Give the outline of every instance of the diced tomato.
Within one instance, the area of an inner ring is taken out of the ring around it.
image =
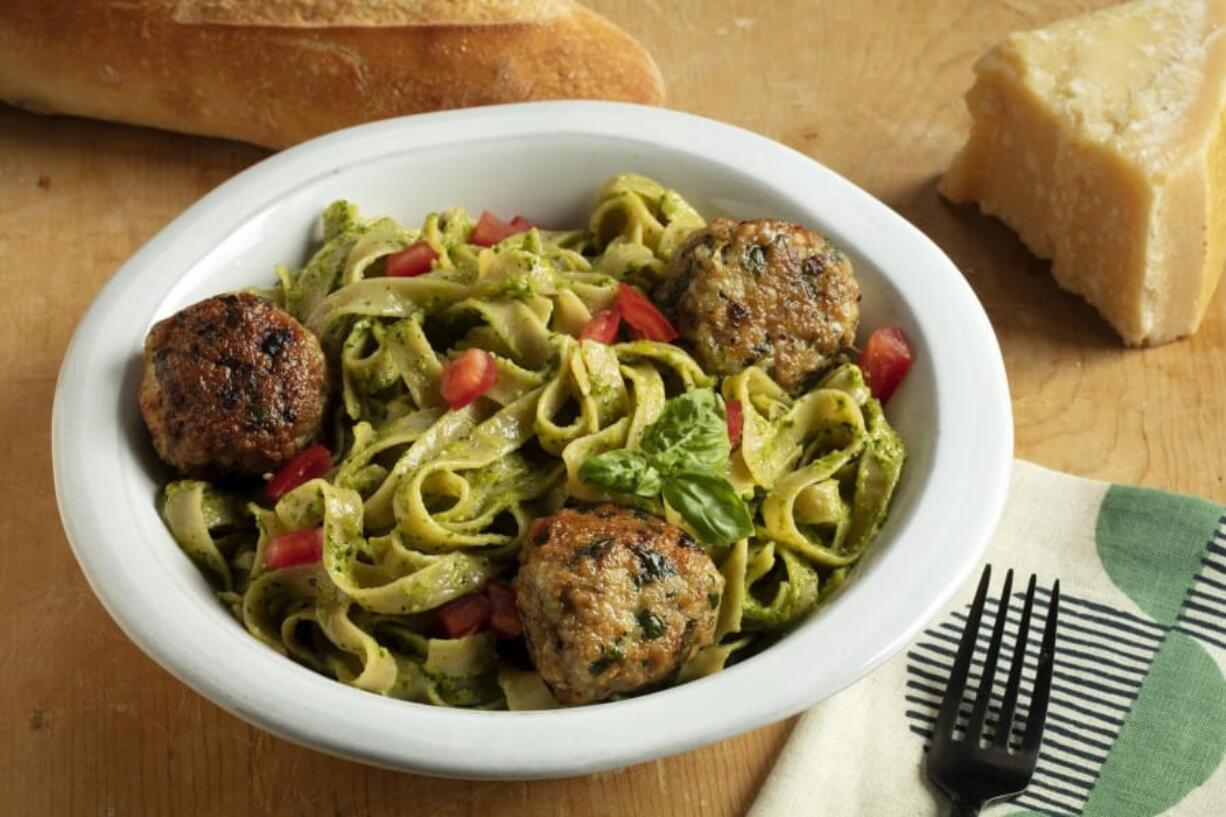
[[[310,480],[323,475],[331,468],[332,463],[331,454],[323,444],[317,444],[307,448],[279,469],[265,486],[265,494],[274,501],[279,500],[283,495]]]
[[[621,313],[619,308],[614,308],[597,312],[584,326],[579,335],[580,340],[590,340],[605,344],[611,343],[616,339],[621,319]]]
[[[496,380],[496,366],[493,356],[487,351],[473,348],[465,351],[445,365],[440,376],[440,392],[451,408],[457,410],[466,406],[488,391]]]
[[[510,236],[532,229],[535,225],[527,219],[521,216],[516,216],[509,222],[504,221],[488,211],[483,211],[481,215],[469,236],[469,242],[476,245],[488,247],[497,244]]]
[[[423,240],[415,243],[407,248],[387,257],[385,261],[385,272],[388,277],[413,277],[429,272],[434,261],[438,258],[438,254],[429,243]]]
[[[477,592],[460,597],[442,606],[437,613],[438,622],[444,634],[449,638],[458,638],[473,634],[481,630],[489,620],[492,607],[490,599],[483,593]]]
[[[617,298],[617,306],[626,322],[636,331],[638,336],[648,340],[670,342],[677,338],[678,333],[669,321],[645,295],[632,286],[621,282]]]
[[[907,339],[901,330],[895,327],[876,329],[870,336],[860,357],[859,365],[864,374],[865,380],[873,395],[883,403],[888,401],[912,365],[914,358],[913,352]]]
[[[725,408],[728,437],[732,448],[736,448],[740,441],[742,434],[744,418],[742,405],[739,400],[734,399],[726,401]]]
[[[323,532],[321,528],[299,530],[279,535],[270,540],[265,548],[264,561],[266,567],[274,570],[298,565],[315,563],[321,560],[323,552]]]
[[[511,639],[519,637],[523,631],[522,623],[516,603],[514,591],[508,586],[499,582],[490,581],[484,589],[491,603],[490,629],[498,638]]]

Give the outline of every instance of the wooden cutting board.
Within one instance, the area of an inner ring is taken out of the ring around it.
[[[130,253],[201,194],[267,154],[249,146],[66,118],[42,118],[0,106],[0,463],[0,813],[18,815],[426,815],[734,815],[744,812],[790,731],[786,722],[678,757],[584,778],[530,783],[478,783],[438,780],[368,768],[289,745],[228,715],[177,682],[129,643],[95,600],[74,562],[58,522],[52,484],[48,422],[57,369],[72,330],[95,292]],[[1001,339],[1012,387],[1018,456],[1078,474],[1189,492],[1225,502],[1226,418],[1226,302],[1219,293],[1197,338],[1155,350],[1124,350],[1090,307],[1057,289],[1045,270],[1001,224],[940,201],[933,184],[964,137],[967,119],[962,102],[973,60],[1001,34],[1110,4],[1105,0],[796,0],[765,3],[758,0],[603,0],[590,3],[639,36],[657,57],[669,87],[670,105],[759,131],[818,159],[878,195],[933,238],[954,259],[981,298]]]

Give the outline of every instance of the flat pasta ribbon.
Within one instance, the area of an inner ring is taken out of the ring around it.
[[[834,593],[881,530],[907,453],[854,364],[834,365],[814,387],[796,395],[783,389],[763,370],[752,367],[723,378],[708,373],[680,346],[647,340],[605,344],[579,338],[595,314],[614,308],[623,281],[651,291],[685,239],[706,222],[681,195],[642,175],[620,174],[603,185],[585,231],[523,230],[490,247],[470,243],[476,222],[462,207],[431,214],[418,227],[406,228],[389,218],[362,219],[354,205],[340,200],[324,210],[319,248],[301,269],[277,268],[278,285],[267,293],[320,338],[339,397],[331,435],[334,468],[270,503],[253,491],[185,479],[166,486],[161,512],[175,539],[255,638],[317,672],[372,693],[439,705],[515,709],[551,708],[560,705],[538,674],[506,660],[489,631],[456,638],[437,638],[440,608],[515,572],[520,545],[534,519],[566,505],[614,500],[688,527],[679,512],[650,491],[625,496],[581,479],[580,468],[596,456],[626,448],[626,458],[643,460],[643,442],[671,398],[712,387],[711,412],[738,400],[744,420],[740,443],[725,464],[722,445],[707,476],[726,485],[711,503],[741,501],[751,520],[719,547],[707,546],[724,579],[714,640],[677,672],[678,684],[718,671],[768,645]],[[448,362],[472,347],[491,354],[495,381],[482,397],[458,410],[449,408],[440,391]],[[265,560],[276,537],[318,527],[324,544],[320,563],[272,569]],[[435,254],[430,270],[414,277],[387,277],[387,258],[421,241]]]

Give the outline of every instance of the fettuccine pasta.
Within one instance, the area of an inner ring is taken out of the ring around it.
[[[269,296],[320,338],[338,395],[329,438],[333,467],[271,503],[254,492],[199,480],[174,481],[165,488],[163,518],[185,553],[199,565],[243,626],[261,642],[316,671],[369,692],[438,705],[517,710],[558,704],[518,649],[483,631],[459,638],[440,637],[434,616],[441,607],[517,571],[519,550],[535,519],[564,507],[611,500],[656,515],[696,536],[723,576],[715,639],[674,675],[678,683],[708,674],[760,651],[804,618],[841,584],[879,532],[905,459],[905,449],[854,363],[839,359],[808,390],[790,394],[757,365],[723,378],[706,371],[680,345],[643,339],[607,344],[577,337],[594,316],[614,306],[621,282],[653,286],[681,242],[705,221],[680,195],[643,176],[615,176],[600,192],[588,227],[568,232],[531,228],[487,248],[470,242],[475,220],[461,207],[429,216],[416,228],[386,218],[364,219],[349,202],[334,202],[323,215],[323,243],[302,269],[281,268]],[[634,494],[584,479],[583,464],[605,453],[651,451],[649,435],[672,398],[705,390],[714,411],[736,400],[744,417],[739,447],[713,465],[749,516],[745,535],[718,543],[701,533],[647,474]],[[482,398],[456,410],[439,395],[443,366],[470,348],[491,353],[497,376]],[[322,561],[277,569],[265,565],[268,544],[283,533],[322,528]],[[388,277],[386,259],[422,241],[437,255],[431,272],[413,277]]]

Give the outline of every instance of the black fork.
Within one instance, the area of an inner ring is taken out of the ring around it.
[[[1053,586],[1025,728],[1016,751],[1010,741],[1016,711],[1037,580],[1034,574],[1030,577],[1014,647],[1013,660],[995,729],[990,742],[985,741],[984,729],[1012,591],[1013,570],[1007,573],[979,686],[964,737],[955,740],[955,728],[968,677],[991,576],[990,564],[984,569],[964,631],[938,715],[927,759],[927,777],[952,800],[951,817],[972,817],[988,802],[1022,793],[1029,784],[1036,766],[1049,702],[1055,648],[1060,584],[1058,579]]]

